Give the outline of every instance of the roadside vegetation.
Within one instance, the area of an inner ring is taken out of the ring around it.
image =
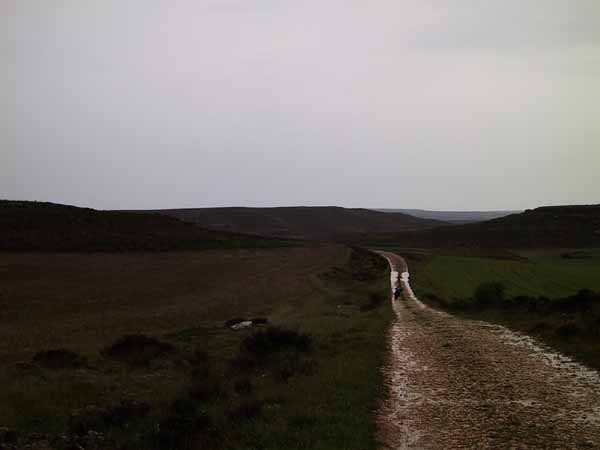
[[[382,390],[380,369],[386,352],[385,333],[392,316],[388,307],[388,268],[384,260],[366,251],[340,246],[303,249],[276,249],[236,254],[240,268],[226,255],[233,292],[223,289],[229,276],[220,274],[218,251],[203,256],[194,252],[165,254],[127,254],[109,259],[115,270],[95,255],[12,255],[0,270],[18,280],[1,292],[13,328],[27,344],[25,353],[15,345],[2,348],[0,372],[0,448],[109,449],[371,449],[376,449],[374,416]],[[24,299],[30,302],[28,311],[35,311],[43,297],[56,299],[56,325],[39,320],[47,339],[36,337],[32,323],[21,313]],[[73,282],[91,272],[97,271],[97,285],[86,284],[88,291],[70,292],[81,297],[79,311],[74,300],[66,299],[66,308],[61,307],[58,292],[69,277]],[[29,285],[30,292],[13,303],[12,299],[31,275],[52,264],[68,274],[59,281],[55,274]],[[100,300],[108,315],[94,312],[94,285],[101,290]],[[253,317],[251,326],[234,331],[230,326],[242,323],[244,317]],[[136,270],[119,277],[123,264],[137,263]],[[214,260],[215,270],[203,273],[204,261]],[[274,264],[272,278],[264,280],[266,264]],[[74,320],[88,329],[69,328],[70,317],[80,317]],[[184,314],[171,313],[170,305],[183,310]],[[137,321],[129,318],[129,307],[134,310]],[[172,278],[159,275],[172,269]],[[207,279],[198,285],[193,276]],[[169,301],[158,300],[169,291]]]
[[[488,250],[480,249],[407,249],[395,248],[396,253],[407,256],[413,287],[420,298],[434,307],[446,310],[464,317],[489,321],[532,335],[549,345],[592,367],[600,368],[600,248],[569,249]]]
[[[600,290],[600,249],[562,249],[528,250],[478,249],[472,248],[450,249],[416,249],[393,247],[386,247],[388,249],[406,257],[411,272],[414,276],[411,281],[421,294],[434,294],[451,302],[461,300],[471,296],[479,285],[486,282],[501,281],[505,287],[507,297],[526,296],[543,296],[551,298],[565,297],[576,293],[582,289]]]

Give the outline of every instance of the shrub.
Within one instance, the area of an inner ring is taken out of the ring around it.
[[[256,317],[258,318],[254,318],[250,319],[254,326],[255,325],[263,325],[268,323],[268,319],[263,317]]]
[[[477,303],[482,306],[490,305],[496,303],[500,303],[504,300],[505,296],[505,287],[503,283],[499,282],[486,282],[480,284],[476,289],[474,294],[474,298]]]
[[[209,376],[211,371],[211,364],[209,358],[208,353],[202,350],[195,350],[193,354],[189,360],[192,366],[192,378],[205,378]]]
[[[371,293],[369,297],[368,302],[360,307],[361,312],[362,311],[370,311],[375,309],[382,305],[386,300],[385,296],[384,296],[379,293]]]
[[[567,322],[558,327],[555,331],[555,334],[560,337],[567,340],[577,336],[581,334],[583,330],[574,322]]]
[[[120,338],[103,352],[105,355],[111,358],[126,362],[131,364],[140,365],[148,364],[153,359],[163,356],[176,350],[173,345],[158,340],[158,339],[141,334],[133,334],[131,335],[126,335]]]
[[[205,412],[201,410],[198,401],[189,397],[182,397],[174,401],[170,406],[166,414],[158,423],[158,428],[152,439],[155,448],[168,450],[175,449],[188,449],[201,447],[200,441],[207,437],[208,431],[212,424],[212,422]]]
[[[238,355],[231,360],[230,365],[232,369],[242,371],[250,371],[257,367],[258,361],[254,358],[244,355]]]
[[[209,379],[194,383],[189,391],[189,397],[195,400],[195,401],[206,402],[214,400],[220,397],[224,396],[224,392],[220,382],[216,380],[211,380]]]
[[[124,427],[132,421],[145,417],[150,411],[150,405],[146,403],[133,400],[134,401],[122,401],[120,404],[105,408],[103,408],[93,405],[77,410],[71,415],[69,422],[69,428],[72,433],[80,435],[87,434],[90,430],[97,431],[103,431],[113,427]]]
[[[260,417],[262,414],[262,408],[263,406],[261,402],[254,400],[246,401],[235,408],[229,411],[227,415],[230,420],[234,422],[242,422],[251,420]]]
[[[33,361],[43,367],[54,370],[63,369],[72,369],[86,366],[86,359],[82,356],[68,350],[62,349],[55,350],[49,350],[36,353],[33,358]]]
[[[247,395],[251,393],[253,389],[253,386],[249,378],[243,378],[238,380],[234,383],[234,389],[238,394]]]
[[[312,350],[312,338],[308,335],[285,329],[278,327],[270,327],[265,330],[257,332],[244,339],[241,344],[241,348],[246,351],[255,355],[264,356],[274,353],[287,350],[292,350],[306,352]]]

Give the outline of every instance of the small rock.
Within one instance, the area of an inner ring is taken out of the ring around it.
[[[231,326],[230,328],[235,331],[243,329],[252,327],[253,323],[252,321],[243,321]]]

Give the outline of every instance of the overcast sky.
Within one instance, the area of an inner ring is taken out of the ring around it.
[[[600,203],[600,1],[596,0],[301,0],[0,0],[0,198],[44,200],[106,209],[229,206],[333,205],[370,207],[448,209],[518,209],[547,204]]]

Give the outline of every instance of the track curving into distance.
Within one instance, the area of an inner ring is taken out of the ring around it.
[[[389,332],[389,357],[384,371],[388,396],[381,406],[378,417],[378,437],[382,449],[600,449],[600,377],[598,373],[542,346],[532,339],[502,327],[483,322],[466,320],[429,308],[419,301],[410,288],[408,268],[403,258],[392,253],[380,252],[390,263],[392,288],[399,284],[404,294],[402,300],[392,301],[396,319]]]

